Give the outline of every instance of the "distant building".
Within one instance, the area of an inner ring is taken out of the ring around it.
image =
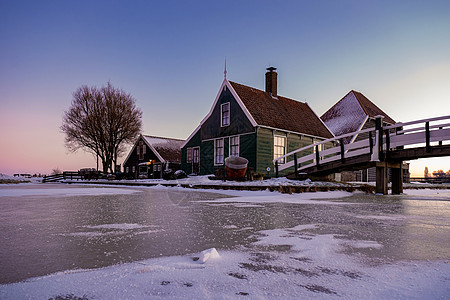
[[[268,68],[266,74],[265,91],[260,90],[224,79],[211,108],[200,124],[182,145],[182,169],[188,174],[214,174],[216,170],[223,167],[225,158],[231,156],[238,156],[246,158],[249,162],[248,167],[254,171],[270,176],[274,176],[274,169],[273,160],[289,152],[310,144],[333,137],[333,135],[308,104],[280,96],[277,91],[277,75],[276,68]],[[286,169],[284,175],[294,170]],[[310,153],[301,153],[305,155]]]
[[[181,166],[181,145],[183,144],[184,140],[151,136],[145,135],[141,135],[138,139],[129,153],[123,164],[125,173],[127,178],[162,178],[164,172],[179,170]]]
[[[378,116],[383,116],[383,126],[392,125],[396,123],[393,119],[366,97],[362,93],[352,90],[321,116],[322,120],[333,133],[336,136],[338,136],[357,131],[375,127],[375,118]],[[358,171],[342,172],[342,181],[353,181],[374,182],[376,178],[376,172],[375,167]],[[350,137],[344,140],[346,144],[368,138],[367,134]],[[409,164],[404,164],[403,169],[405,180],[409,181]]]

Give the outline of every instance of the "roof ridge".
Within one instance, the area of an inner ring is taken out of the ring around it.
[[[277,96],[277,100],[269,93],[259,89],[230,81],[230,85],[233,89],[251,116],[259,126],[284,130],[310,136],[327,138],[333,136],[332,132],[328,129],[322,121],[307,103],[282,96]]]
[[[351,90],[364,112],[367,116],[372,117],[369,111],[368,112],[369,108],[365,103],[362,103],[362,101],[366,101],[375,108],[380,111],[385,118],[385,119],[389,119],[389,123],[393,122],[394,125],[395,123],[396,122],[380,108],[363,94],[360,92],[353,90]],[[362,100],[361,101],[360,96],[362,99]]]
[[[170,138],[166,137],[156,136],[144,134],[141,135],[145,137],[156,138],[168,140],[183,141],[185,140],[182,139],[174,138]]]
[[[283,98],[283,99],[297,102],[305,104],[307,102],[300,101],[292,98],[284,97],[286,96],[277,95],[276,98],[269,93],[261,89],[260,89],[246,85],[238,83],[232,81],[228,81],[232,84],[240,85],[240,86],[256,90],[257,91],[265,93],[275,99],[278,98],[278,99]]]

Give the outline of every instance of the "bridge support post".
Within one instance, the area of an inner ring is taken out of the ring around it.
[[[399,163],[394,164],[393,163],[391,167],[392,179],[392,194],[397,195],[402,194],[403,192],[403,177],[402,166],[402,162]]]
[[[383,162],[380,162],[376,164],[376,194],[387,195],[388,193],[388,170],[387,163]]]

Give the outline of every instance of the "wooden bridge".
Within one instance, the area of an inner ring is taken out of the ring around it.
[[[274,160],[276,174],[282,170],[293,168],[296,175],[301,172],[314,176],[323,176],[347,170],[355,170],[376,167],[376,193],[386,195],[388,191],[388,169],[391,169],[392,183],[392,194],[399,194],[403,192],[403,184],[402,165],[403,161],[432,157],[450,156],[450,115],[439,117],[395,124],[396,125],[382,126],[383,116],[376,117],[376,127],[362,130],[339,136],[295,150]],[[356,142],[345,143],[351,139]],[[281,165],[280,161],[287,161]]]

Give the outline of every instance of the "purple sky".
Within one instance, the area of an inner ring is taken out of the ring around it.
[[[450,1],[204,1],[104,1],[83,1],[0,1],[0,173],[12,174],[18,172],[49,173],[54,168],[77,170],[83,167],[95,167],[95,158],[80,151],[74,155],[64,148],[64,136],[59,130],[63,112],[69,108],[73,91],[83,84],[100,86],[108,82],[132,94],[143,111],[144,134],[186,139],[210,109],[222,81],[224,61],[227,57],[228,78],[233,81],[263,89],[265,67],[272,66],[278,67],[280,95],[308,102],[319,116],[352,89],[360,91],[397,121],[406,121],[450,114]],[[450,169],[450,158],[412,161],[412,174],[420,177],[426,164],[430,170]]]

